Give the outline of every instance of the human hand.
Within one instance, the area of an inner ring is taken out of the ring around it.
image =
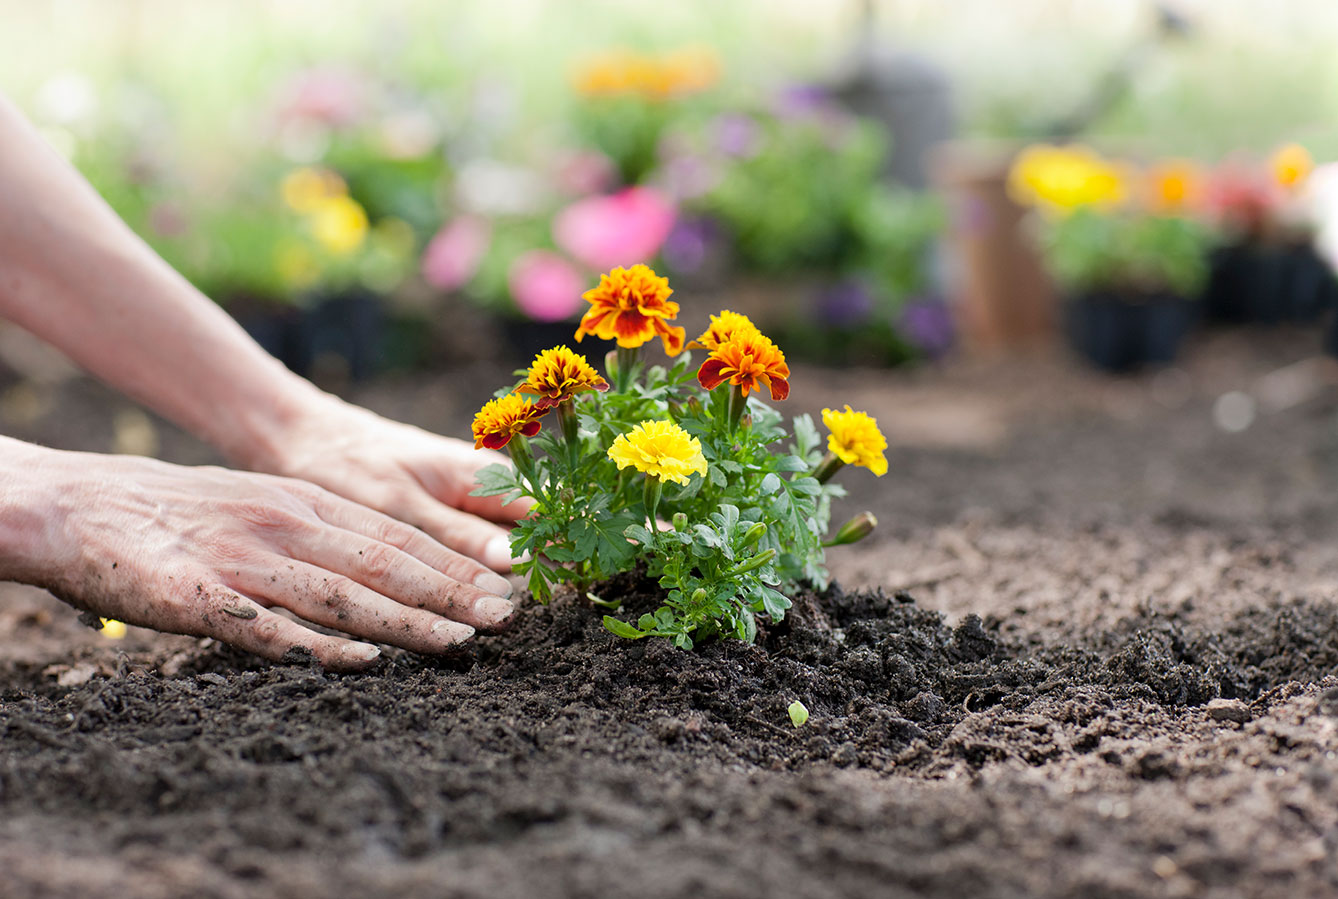
[[[236,460],[254,469],[310,481],[334,493],[419,528],[440,543],[504,573],[511,570],[508,526],[528,512],[531,504],[520,500],[504,506],[499,497],[471,497],[476,471],[487,465],[510,460],[492,450],[477,450],[469,443],[389,420],[329,396],[322,396],[266,446]]]
[[[3,440],[0,455],[0,577],[35,584],[96,615],[165,631],[213,637],[274,661],[305,649],[330,670],[355,670],[370,666],[380,652],[369,640],[431,654],[450,650],[480,630],[503,625],[512,612],[507,581],[474,560],[443,546],[421,531],[302,481],[217,468],[188,468],[142,458],[59,452]],[[278,613],[276,607],[361,640],[322,635]]]

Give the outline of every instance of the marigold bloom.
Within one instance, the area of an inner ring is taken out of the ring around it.
[[[540,408],[517,394],[513,393],[486,403],[473,420],[472,429],[476,448],[502,449],[518,434],[528,437],[534,436],[540,429],[539,419],[549,410]]]
[[[680,484],[687,484],[692,473],[706,476],[707,464],[699,441],[672,421],[642,421],[630,431],[617,437],[607,453],[620,470],[630,466],[661,481],[670,481]]]
[[[1115,207],[1124,202],[1127,196],[1128,170],[1107,160],[1091,149],[1083,146],[1057,147],[1043,144],[1029,147],[1018,156],[1009,174],[1008,187],[1010,195],[1017,203],[1037,206],[1048,213],[1063,215],[1080,206],[1091,205],[1100,208]]]
[[[1199,203],[1202,192],[1202,180],[1198,167],[1188,160],[1168,160],[1149,169],[1146,178],[1146,204],[1153,212],[1174,214],[1186,212]]]
[[[714,315],[710,316],[711,324],[703,334],[693,341],[687,344],[687,349],[705,349],[709,351],[715,350],[720,344],[728,341],[737,334],[759,332],[748,316],[725,309],[718,316]]]
[[[773,400],[783,400],[788,396],[790,371],[781,350],[768,338],[755,331],[736,334],[729,340],[718,345],[698,370],[698,381],[704,389],[711,390],[727,381],[733,385],[739,386],[745,398],[752,391],[767,387]]]
[[[829,430],[828,449],[844,463],[867,468],[877,476],[885,475],[888,467],[884,452],[888,446],[874,419],[865,413],[853,411],[847,404],[844,412],[828,409],[822,409],[823,422]]]
[[[1310,153],[1303,147],[1297,144],[1287,144],[1276,150],[1270,159],[1269,165],[1274,181],[1286,190],[1295,190],[1304,182],[1314,168],[1314,162]]]
[[[544,409],[557,405],[578,393],[587,390],[606,391],[609,385],[588,362],[585,357],[564,346],[558,346],[538,354],[531,365],[526,382],[517,388],[517,392],[539,395],[534,407]]]
[[[673,293],[666,278],[660,277],[645,264],[636,264],[629,269],[618,267],[603,275],[598,286],[584,293],[582,297],[591,304],[591,309],[585,313],[575,334],[575,341],[580,342],[585,334],[593,334],[601,339],[616,340],[619,347],[636,348],[657,336],[662,339],[666,353],[673,357],[683,349],[686,329],[667,325],[678,315],[679,305],[667,299]]]

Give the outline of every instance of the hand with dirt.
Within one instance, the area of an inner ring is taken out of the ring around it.
[[[319,634],[272,609],[283,608],[308,621],[367,640],[434,654],[449,650],[482,629],[500,627],[512,612],[507,581],[471,558],[446,548],[421,531],[301,481],[216,468],[189,468],[141,458],[54,451],[0,438],[0,577],[44,587],[87,613],[166,631],[213,637],[269,659],[300,658],[308,651],[327,669],[352,670],[369,666],[380,653],[374,644]]]

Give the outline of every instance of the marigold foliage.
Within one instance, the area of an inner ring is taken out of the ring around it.
[[[827,408],[822,410],[823,421],[829,430],[828,449],[845,463],[869,469],[875,475],[880,477],[886,473],[888,466],[884,453],[887,443],[874,418],[863,412],[854,411],[846,404],[844,413]]]
[[[544,409],[557,405],[584,391],[607,391],[610,385],[589,363],[585,357],[564,346],[558,346],[541,352],[535,358],[529,369],[526,381],[515,389],[519,393],[536,394],[539,398],[534,402],[537,408]]]
[[[575,334],[578,343],[588,333],[605,340],[615,340],[620,347],[637,348],[658,336],[662,340],[666,354],[676,356],[684,347],[685,329],[667,324],[678,316],[679,304],[668,299],[673,292],[666,278],[659,276],[645,264],[638,264],[628,268],[619,267],[601,276],[600,284],[582,295],[591,307],[584,315]]]
[[[691,474],[707,475],[707,464],[699,440],[689,435],[680,426],[668,421],[645,421],[615,439],[607,454],[617,465],[620,470],[629,467],[662,481],[686,485]]]
[[[546,413],[547,409],[542,409],[519,395],[512,393],[487,402],[473,419],[472,430],[476,448],[502,449],[516,436],[533,437],[539,432],[541,426],[538,419]]]

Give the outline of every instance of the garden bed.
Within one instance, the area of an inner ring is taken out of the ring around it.
[[[509,634],[479,639],[469,653],[437,663],[397,651],[369,675],[333,676],[308,667],[264,665],[218,645],[136,631],[117,645],[75,625],[73,614],[38,592],[0,587],[0,860],[8,896],[604,896],[954,896],[1325,895],[1338,888],[1338,567],[1329,557],[1338,519],[1332,476],[1334,396],[1321,373],[1283,400],[1261,400],[1258,423],[1237,435],[1213,425],[1212,405],[1227,390],[1282,396],[1259,384],[1305,355],[1295,334],[1257,342],[1230,335],[1195,346],[1183,371],[1116,382],[1071,372],[1060,359],[1014,368],[968,366],[900,374],[810,373],[791,403],[816,406],[859,391],[888,427],[890,474],[846,509],[873,508],[884,525],[873,539],[831,557],[845,590],[807,596],[754,646],[715,643],[686,654],[660,641],[622,642],[600,629],[599,615],[573,596],[522,609]],[[366,388],[364,403],[453,432],[477,398],[450,390],[461,378]],[[77,433],[33,416],[27,436],[104,450],[113,411],[95,388],[73,381],[57,397]],[[161,430],[164,455],[196,462],[208,455],[171,430]],[[602,592],[637,608],[647,585],[630,578]],[[812,717],[795,729],[785,709],[798,698]]]

